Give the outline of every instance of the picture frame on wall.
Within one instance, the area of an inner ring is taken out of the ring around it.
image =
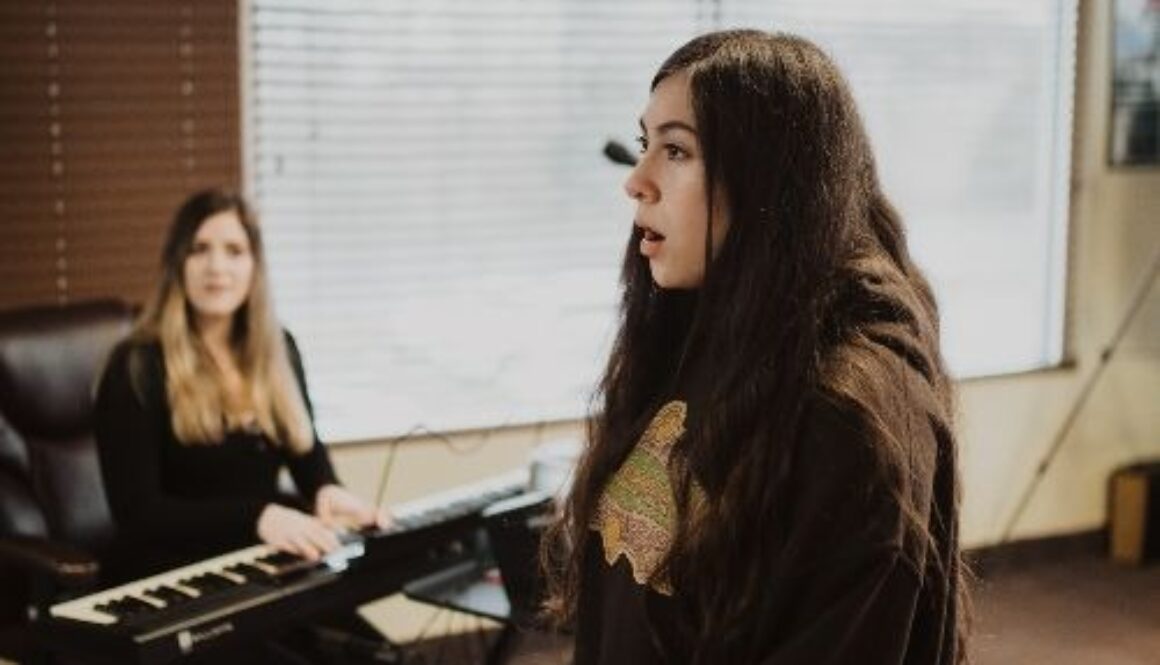
[[[1112,166],[1160,166],[1160,0],[1114,0],[1113,69],[1113,83],[1109,146],[1109,159]]]

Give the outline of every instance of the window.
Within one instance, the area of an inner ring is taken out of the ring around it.
[[[378,1],[251,0],[246,14],[247,148],[251,191],[264,217],[278,306],[304,348],[322,436],[331,440],[375,438],[420,427],[443,430],[581,417],[613,333],[619,262],[633,213],[620,188],[626,172],[600,155],[608,137],[628,142],[647,97],[647,83],[661,60],[679,44],[705,29],[743,25],[800,32],[827,47],[848,73],[874,142],[887,192],[906,215],[915,253],[933,279],[944,309],[945,349],[958,376],[1028,369],[1059,361],[1062,335],[1062,285],[1074,30],[1074,2],[856,2],[618,2],[614,0]]]

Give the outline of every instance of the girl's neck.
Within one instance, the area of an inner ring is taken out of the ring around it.
[[[232,323],[229,318],[201,319],[197,321],[197,333],[209,354],[219,365],[228,364],[233,364],[233,351],[231,341],[231,333]]]
[[[223,346],[228,347],[233,320],[229,317],[198,317],[194,323],[198,334],[204,343],[211,346]]]
[[[231,320],[223,320],[198,321],[198,334],[216,371],[224,400],[224,415],[230,429],[248,429],[253,425],[254,417],[252,398],[231,342]]]

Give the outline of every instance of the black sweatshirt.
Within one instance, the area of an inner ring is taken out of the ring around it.
[[[917,506],[928,506],[926,518],[939,552],[905,535],[899,501],[886,490],[867,436],[831,406],[815,402],[806,419],[806,435],[795,466],[786,550],[763,586],[769,590],[762,615],[763,665],[953,665],[956,655],[956,548],[953,459],[943,454],[925,410],[917,404],[903,437],[911,468],[935,468],[935,473],[911,478],[909,489]],[[576,665],[688,663],[695,639],[678,628],[674,593],[664,580],[649,581],[660,553],[672,542],[672,489],[663,470],[673,443],[683,431],[686,406],[672,401],[660,410],[636,449],[606,487],[586,550],[579,605],[575,653]]]
[[[210,445],[184,445],[178,441],[172,428],[163,356],[159,343],[124,342],[114,349],[97,389],[95,416],[95,431],[104,483],[118,533],[118,547],[110,579],[130,579],[257,543],[256,524],[264,506],[274,501],[309,511],[317,489],[337,480],[326,451],[316,437],[311,450],[299,456],[255,433],[230,432],[222,442]],[[288,467],[303,500],[279,494],[277,478],[283,463]],[[288,353],[300,387],[309,406],[301,360],[292,338],[287,334]]]

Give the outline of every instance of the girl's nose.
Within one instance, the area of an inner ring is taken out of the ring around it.
[[[658,197],[658,191],[655,185],[647,176],[645,169],[646,160],[643,156],[633,168],[624,182],[624,189],[628,197],[640,203],[651,203],[656,201]]]

